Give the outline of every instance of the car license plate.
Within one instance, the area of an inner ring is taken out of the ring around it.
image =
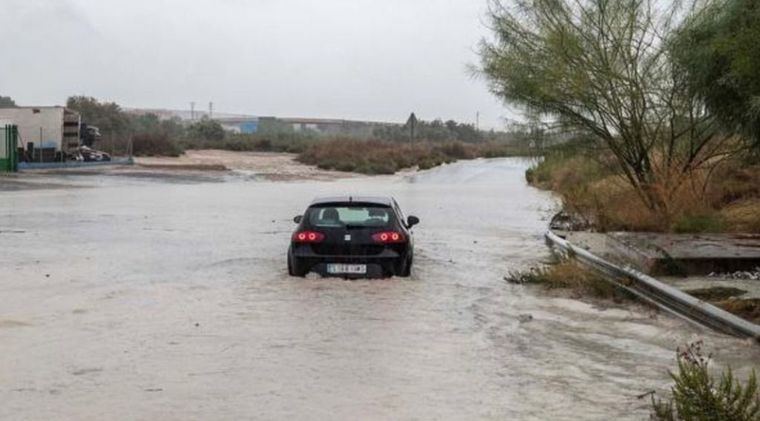
[[[331,274],[367,274],[367,266],[363,264],[327,264],[327,272]]]

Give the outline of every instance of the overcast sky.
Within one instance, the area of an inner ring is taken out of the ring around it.
[[[204,110],[212,100],[216,111],[262,115],[404,121],[411,110],[424,119],[438,118],[474,122],[477,110],[481,112],[481,127],[501,127],[512,114],[487,92],[484,81],[473,78],[466,66],[477,63],[476,48],[480,39],[489,33],[484,24],[486,0],[4,0],[0,21],[0,94],[12,96],[20,105],[62,104],[69,95],[84,94],[131,107],[187,109],[191,100]]]

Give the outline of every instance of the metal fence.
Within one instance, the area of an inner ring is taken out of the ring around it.
[[[16,125],[5,125],[0,127],[0,172],[15,172],[18,168],[18,159],[17,155],[18,151],[18,131]]]

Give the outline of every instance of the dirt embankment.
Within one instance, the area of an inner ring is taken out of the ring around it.
[[[313,166],[303,164],[295,160],[296,155],[285,153],[253,152],[238,152],[218,150],[189,150],[179,157],[141,157],[135,159],[136,166],[134,170],[183,171],[232,171],[253,173],[271,180],[279,180],[283,181],[305,179],[316,180],[325,180],[352,177],[352,175],[344,172],[322,170]]]
[[[226,175],[261,178],[272,181],[287,181],[310,180],[328,181],[356,177],[361,175],[335,171],[325,170],[295,161],[296,154],[257,152],[239,152],[216,150],[191,150],[178,157],[135,157],[135,165],[118,165],[30,170],[17,174],[7,174],[0,178],[0,191],[13,191],[37,189],[55,189],[88,186],[81,183],[81,178],[73,179],[68,176],[107,176],[149,179],[158,179],[193,182],[211,182],[222,181]]]

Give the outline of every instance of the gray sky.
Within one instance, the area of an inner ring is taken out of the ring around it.
[[[480,110],[482,127],[501,127],[503,118],[513,115],[488,93],[483,81],[472,78],[466,65],[477,63],[476,49],[478,41],[489,32],[484,25],[486,0],[4,0],[0,23],[0,94],[12,96],[18,103],[32,105],[62,104],[69,95],[82,94],[116,102],[126,107],[177,108],[186,109],[193,100],[203,109],[213,100],[217,111],[270,115],[404,121],[411,110],[424,119],[441,118],[472,122]]]

